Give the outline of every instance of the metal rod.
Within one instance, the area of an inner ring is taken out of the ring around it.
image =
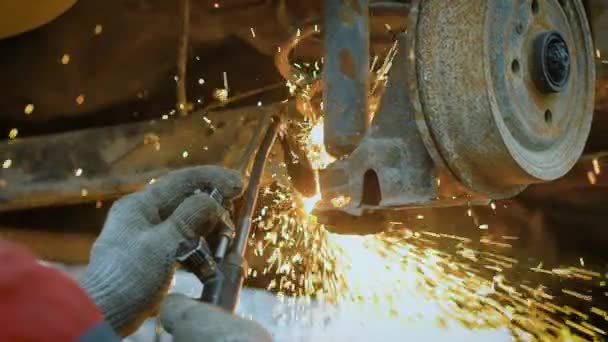
[[[322,90],[322,83],[321,79],[312,79],[298,69],[292,66],[290,59],[290,54],[300,42],[311,37],[315,34],[320,33],[318,24],[314,24],[306,27],[292,35],[289,40],[279,47],[274,59],[275,65],[280,74],[288,81],[300,87],[304,94],[296,96],[297,108],[304,116],[316,121],[319,118],[317,112],[311,101],[317,93]]]
[[[260,133],[262,132],[266,132],[271,122],[271,116],[265,116],[257,125],[254,131],[254,136],[252,140],[241,157],[238,163],[236,169],[245,177],[248,170],[254,155],[259,147],[266,133]]]
[[[368,103],[369,79],[369,0],[354,0],[350,1],[336,0],[325,0],[324,16],[325,48],[326,53],[323,74],[324,92],[323,96],[324,110],[324,138],[327,151],[336,158],[340,158],[351,153],[357,146],[363,137],[369,124]]]
[[[234,312],[237,306],[244,280],[246,276],[246,263],[244,257],[247,242],[251,227],[252,218],[256,204],[265,164],[280,127],[280,119],[272,116],[263,138],[254,159],[248,186],[245,195],[236,230],[236,237],[229,252],[221,261],[218,271],[213,278],[204,283],[203,291],[200,300],[205,302],[214,304],[230,312]]]
[[[252,168],[248,186],[246,191],[237,226],[236,238],[233,244],[233,251],[237,251],[243,256],[251,227],[253,213],[257,202],[257,198],[265,164],[271,149],[273,145],[280,127],[280,119],[277,117],[272,117],[261,144],[256,154]]]
[[[225,256],[227,251],[227,249],[230,243],[230,239],[222,234],[219,239],[218,245],[215,252],[214,256],[217,262],[221,262]]]

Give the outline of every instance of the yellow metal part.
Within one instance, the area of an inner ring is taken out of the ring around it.
[[[37,28],[53,20],[65,12],[75,4],[77,0],[22,0],[18,1],[12,0],[0,0],[0,39],[17,35]]]

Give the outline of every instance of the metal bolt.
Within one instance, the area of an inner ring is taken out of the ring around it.
[[[561,92],[567,85],[569,78],[571,61],[568,46],[562,35],[555,31],[545,33],[538,38],[536,43],[535,80],[538,87],[545,92]]]

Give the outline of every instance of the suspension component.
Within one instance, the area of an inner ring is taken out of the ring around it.
[[[412,3],[409,13],[407,34],[401,35],[379,108],[361,141],[352,152],[336,161],[320,174],[322,199],[315,211],[320,221],[342,233],[372,233],[386,229],[382,222],[388,211],[407,208],[487,204],[490,200],[513,197],[531,184],[554,180],[566,174],[580,157],[589,134],[593,111],[595,76],[591,35],[582,4],[575,0],[452,0],[447,6],[444,0],[425,0]],[[325,102],[332,101],[337,108],[349,108],[354,104],[325,88]],[[353,117],[332,123],[350,125]],[[340,114],[360,116],[358,109]],[[326,51],[329,56],[339,55],[340,51]],[[369,217],[376,223],[370,230]],[[332,73],[325,73],[325,79],[332,78]],[[334,112],[325,117],[335,120]],[[347,197],[349,201],[334,201]],[[339,47],[326,45],[329,50]]]

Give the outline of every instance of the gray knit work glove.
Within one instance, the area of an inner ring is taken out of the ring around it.
[[[161,308],[161,322],[164,329],[171,333],[175,342],[195,342],[199,341],[212,342],[271,342],[272,338],[266,330],[253,321],[241,318],[209,304],[199,302],[183,295],[175,293],[167,296]]]
[[[169,287],[174,272],[177,249],[180,243],[209,234],[215,226],[221,209],[220,205],[206,193],[197,190],[217,188],[226,200],[241,195],[243,188],[242,178],[238,173],[215,166],[204,166],[174,171],[149,186],[143,191],[126,196],[114,203],[109,213],[101,234],[94,244],[91,253],[90,262],[81,280],[81,285],[95,301],[112,327],[123,336],[128,335],[136,330],[146,318],[158,312],[159,306]]]

